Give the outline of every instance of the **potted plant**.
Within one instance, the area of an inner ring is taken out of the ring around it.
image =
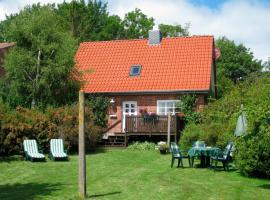
[[[161,141],[161,142],[158,143],[159,149],[160,150],[160,154],[166,154],[168,150],[168,146],[166,142]]]

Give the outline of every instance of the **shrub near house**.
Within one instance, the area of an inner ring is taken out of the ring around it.
[[[265,74],[263,75],[255,76],[245,81],[244,83],[234,87],[229,93],[220,99],[212,103],[209,103],[207,108],[201,113],[201,123],[197,124],[191,123],[186,127],[180,140],[180,144],[184,147],[190,146],[193,141],[200,140],[204,140],[208,146],[214,145],[223,148],[229,140],[235,140],[236,148],[235,156],[237,165],[243,174],[248,175],[255,176],[270,177],[270,129],[270,103],[270,74]],[[243,103],[245,112],[247,116],[248,126],[248,130],[245,136],[238,138],[233,137],[237,119],[240,113],[240,106],[241,102]]]
[[[44,112],[38,110],[19,107],[15,110],[10,110],[6,107],[0,104],[0,120],[1,124],[0,131],[0,155],[19,154],[22,150],[22,141],[27,138],[37,140],[41,148],[46,151],[48,150],[49,140],[52,138],[63,138],[68,149],[73,151],[77,151],[78,141],[77,142],[78,134],[78,104],[64,106],[57,108],[49,108]],[[104,130],[104,128],[95,124],[95,117],[90,107],[86,107],[85,111],[86,121],[86,133],[87,143],[86,147],[90,148],[96,145]]]

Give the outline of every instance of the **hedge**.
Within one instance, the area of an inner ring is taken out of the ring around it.
[[[48,151],[50,138],[60,138],[64,139],[65,145],[70,151],[77,151],[78,143],[78,104],[64,106],[57,108],[48,108],[43,112],[36,109],[30,109],[21,107],[17,107],[16,110],[11,110],[2,104],[0,104],[0,155],[6,155],[22,153],[22,144],[24,139],[36,139],[39,145],[45,152]],[[85,118],[86,126],[85,128],[86,132],[87,147],[89,148],[94,147],[101,137],[104,130],[104,127],[95,124],[95,117],[90,107],[86,106],[85,112],[86,120]]]

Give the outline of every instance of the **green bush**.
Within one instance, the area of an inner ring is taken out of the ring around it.
[[[264,73],[260,75],[257,74],[253,75],[248,79],[232,88],[230,92],[218,100],[215,100],[209,103],[207,107],[201,113],[201,120],[199,124],[189,123],[184,130],[180,139],[180,143],[182,147],[190,147],[195,140],[204,140],[208,146],[217,146],[223,149],[228,141],[235,141],[236,147],[236,152],[235,154],[237,166],[244,175],[269,177],[270,140],[270,116],[269,112],[270,108],[270,73]],[[244,106],[244,111],[247,117],[248,126],[248,130],[245,136],[240,138],[235,138],[234,133],[238,116],[241,114],[240,105],[242,102]]]
[[[181,96],[181,102],[180,100],[178,107],[181,109],[179,110],[185,114],[184,119],[186,122],[187,123],[196,123],[196,124],[200,122],[201,118],[200,113],[195,111],[196,107],[197,96],[194,94],[186,94]]]
[[[93,119],[96,125],[103,127],[106,127],[107,125],[107,112],[110,102],[109,104],[109,99],[105,97],[101,96],[90,96],[89,99],[86,104],[92,109],[94,114],[93,117],[94,117]]]
[[[47,110],[48,120],[56,126],[55,130],[50,138],[53,137],[63,138],[68,148],[73,151],[77,151],[78,147],[78,132],[79,128],[78,119],[78,103],[70,106],[65,106],[57,108],[51,108]],[[85,126],[86,144],[86,148],[90,148],[95,147],[97,143],[101,138],[104,131],[104,128],[95,124],[95,117],[90,107],[86,105],[85,110]]]
[[[237,165],[242,173],[245,175],[250,176],[266,177],[270,178],[270,119],[270,105],[268,105],[263,109],[256,110],[254,107],[253,113],[254,117],[250,128],[248,134],[244,136],[237,139],[236,146],[237,144],[236,157]],[[270,103],[270,97],[269,100]]]
[[[0,154],[6,154],[20,153],[22,150],[22,144],[23,140],[27,138],[32,139],[32,138],[36,139],[43,148],[44,143],[48,143],[48,139],[47,135],[51,135],[51,132],[55,131],[55,126],[48,121],[45,115],[36,110],[32,110],[19,107],[15,110],[8,110],[4,115],[2,119],[1,128],[0,150]]]
[[[200,125],[197,125],[193,123],[192,124],[188,124],[184,130],[184,131],[180,139],[180,148],[185,149],[189,148],[193,143],[194,141],[199,140],[199,136],[200,136],[201,129]]]
[[[129,148],[127,149],[136,150],[155,150],[157,146],[156,145],[156,144],[149,142],[146,141],[142,143],[140,142],[135,142],[127,147]]]
[[[1,124],[0,131],[0,154],[3,155],[16,154],[21,153],[23,149],[22,144],[24,139],[36,139],[40,147],[46,152],[49,148],[49,140],[52,138],[61,138],[64,140],[66,148],[72,151],[77,151],[78,147],[78,104],[70,105],[57,108],[48,108],[44,113],[36,109],[30,109],[19,107],[15,110],[8,110],[2,104],[0,107],[0,120]],[[93,148],[101,138],[104,128],[100,126],[95,125],[94,120],[95,116],[93,114],[92,109],[86,106],[85,113],[85,120],[86,148]]]

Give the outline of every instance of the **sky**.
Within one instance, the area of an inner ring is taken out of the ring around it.
[[[189,22],[190,26],[189,31],[191,35],[213,35],[217,38],[224,36],[236,42],[237,44],[242,43],[253,52],[255,57],[264,61],[267,61],[270,56],[270,0],[107,0],[103,0],[104,2],[108,2],[108,10],[110,14],[116,14],[123,18],[126,13],[137,8],[141,9],[143,13],[154,18],[156,24],[164,23],[176,25],[177,24],[184,25]],[[62,3],[64,0],[0,0],[0,20],[4,20],[6,15],[17,12],[28,4],[40,2],[43,3]]]

